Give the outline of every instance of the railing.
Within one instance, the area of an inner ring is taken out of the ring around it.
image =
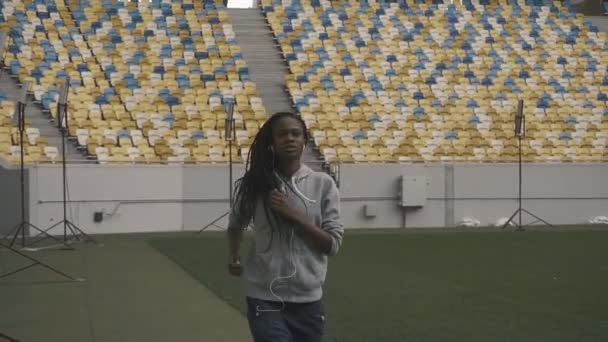
[[[335,169],[335,164],[369,165],[372,164],[475,164],[488,164],[515,163],[519,160],[516,158],[490,160],[486,159],[474,160],[426,160],[422,158],[413,158],[406,160],[382,160],[374,161],[364,160],[360,161],[333,159],[328,161],[324,160],[304,160],[305,164],[328,166],[333,170]],[[98,159],[66,159],[66,164],[84,164],[107,165],[228,165],[230,161],[211,161],[181,160],[170,161],[168,160],[147,160],[124,158],[112,158],[112,160],[99,161]],[[555,164],[588,163],[601,163],[608,162],[608,156],[603,156],[600,158],[593,158],[581,160],[568,159],[552,160],[528,158],[524,157],[523,163]],[[38,160],[30,162],[26,162],[26,165],[46,165],[61,164],[62,160],[58,158],[54,160]],[[19,165],[18,161],[12,162],[6,155],[0,155],[0,160],[10,165]],[[231,161],[235,165],[245,165],[244,161],[239,159]]]
[[[100,161],[97,159],[66,159],[66,164],[71,165],[105,165],[109,166],[116,165],[131,165],[135,166],[156,165],[196,165],[201,166],[208,165],[227,166],[231,163],[228,160],[224,161],[209,161],[183,160],[168,161],[170,160],[142,160],[126,158],[113,158],[110,160],[104,161]],[[38,160],[24,163],[27,166],[50,165],[62,165],[62,159],[58,158],[53,161],[47,160]],[[6,156],[0,154],[0,164],[7,166],[18,166],[20,161],[12,161]],[[322,160],[305,160],[304,163],[310,165],[319,165],[322,169],[327,163]],[[244,166],[245,162],[240,159],[233,160],[231,164]]]
[[[398,161],[393,160],[387,161],[344,161],[337,158],[329,161],[321,160],[307,160],[303,162],[310,166],[316,166],[315,168],[329,174],[340,188],[342,165],[382,165],[391,164],[414,165],[448,165],[513,164],[519,161],[515,159],[489,160],[482,160],[476,161],[472,160],[462,161],[447,160],[443,161],[438,160],[432,161],[416,158]],[[110,161],[101,162],[96,159],[78,160],[66,160],[66,164],[71,165],[93,165],[116,166],[178,166],[182,165],[187,166],[229,166],[229,161],[211,161],[205,162],[190,160],[179,161],[157,160],[145,161],[137,160],[133,160],[129,158],[121,159],[114,158]],[[527,165],[534,164],[553,164],[557,165],[578,164],[593,164],[608,163],[608,156],[595,159],[588,159],[579,161],[573,160],[562,160],[556,161],[524,159],[522,163]],[[63,162],[59,159],[54,161],[37,161],[25,164],[27,168],[31,166],[52,165],[61,166]],[[13,168],[19,165],[19,163],[11,163],[0,155],[0,165],[9,168]],[[244,166],[245,163],[240,160],[233,160],[233,165]]]

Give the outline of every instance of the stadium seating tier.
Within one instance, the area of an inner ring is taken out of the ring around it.
[[[148,2],[94,1],[65,2],[56,0],[28,1],[13,0],[2,2],[2,30],[8,34],[6,64],[12,76],[20,82],[31,81],[30,91],[38,103],[56,120],[58,92],[63,82],[69,81],[69,134],[87,154],[102,163],[111,162],[225,162],[230,155],[224,139],[225,118],[224,102],[233,102],[236,133],[236,147],[233,151],[233,159],[239,162],[243,159],[251,138],[265,121],[267,114],[254,82],[250,79],[248,66],[244,60],[222,1],[152,1]]]
[[[606,35],[566,5],[555,1],[543,6],[529,6],[520,1],[437,3],[415,1],[334,1],[262,0],[262,7],[291,72],[285,81],[291,98],[311,129],[316,145],[327,160],[363,162],[409,161],[516,161],[518,156],[518,144],[513,127],[519,99],[524,100],[526,117],[526,133],[522,148],[524,161],[581,161],[606,160],[606,141],[608,129]]]

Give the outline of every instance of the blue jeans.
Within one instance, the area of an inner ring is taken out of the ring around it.
[[[321,301],[306,303],[292,303],[286,302],[284,308],[280,311],[282,307],[282,302],[268,301],[247,297],[248,317],[249,325],[254,341],[255,342],[321,342],[325,324],[325,318],[323,305]],[[276,311],[263,311],[265,310],[278,310]]]

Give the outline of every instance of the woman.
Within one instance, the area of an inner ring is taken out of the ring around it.
[[[236,276],[243,275],[245,283],[249,326],[255,342],[306,342],[321,341],[325,320],[322,299],[322,287],[326,277],[328,256],[335,256],[342,245],[343,229],[339,215],[339,194],[333,179],[325,173],[315,172],[301,162],[301,156],[309,136],[304,121],[294,113],[278,112],[265,123],[256,136],[250,149],[246,173],[239,181],[235,190],[235,202],[229,218],[228,230],[229,248],[229,273]],[[254,235],[251,249],[243,266],[240,261],[240,246],[244,229],[252,220]]]

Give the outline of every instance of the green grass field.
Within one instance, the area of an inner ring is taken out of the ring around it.
[[[328,323],[325,342],[375,341],[535,341],[608,341],[608,231],[417,233],[348,231],[340,254],[330,260],[325,296]],[[223,234],[207,233],[198,239],[178,238],[152,240],[151,244],[224,300],[243,313],[245,308],[240,280],[229,276],[225,270],[226,242]]]

